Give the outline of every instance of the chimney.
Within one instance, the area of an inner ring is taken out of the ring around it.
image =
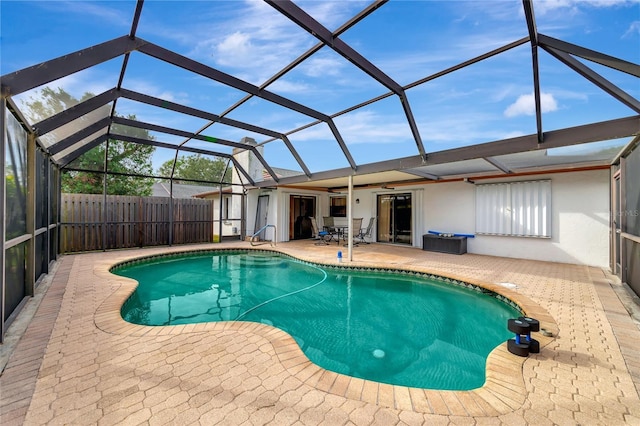
[[[262,164],[257,158],[253,152],[240,148],[233,148],[233,156],[239,164],[249,175],[256,182],[263,180],[263,170],[264,168]],[[245,137],[240,140],[241,143],[253,146],[257,146],[257,142],[253,138]],[[233,179],[233,183],[241,183],[240,178],[237,171],[234,168]],[[263,146],[259,146],[255,149],[262,155],[264,150]],[[246,184],[246,179],[243,175],[242,177]]]

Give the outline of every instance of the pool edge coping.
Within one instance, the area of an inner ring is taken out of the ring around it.
[[[119,315],[122,305],[137,287],[137,281],[113,274],[111,270],[120,265],[138,259],[204,252],[221,251],[269,251],[279,253],[309,263],[331,267],[357,268],[336,262],[320,262],[273,248],[190,248],[176,247],[168,250],[146,254],[123,252],[119,258],[96,262],[94,269],[95,274],[118,286],[97,308],[94,317],[95,326],[106,333],[139,337],[227,331],[251,333],[261,336],[271,344],[279,361],[288,372],[303,383],[322,391],[354,400],[371,403],[381,406],[430,414],[461,416],[493,416],[514,412],[524,404],[527,394],[523,372],[523,363],[530,358],[517,356],[508,352],[506,342],[495,348],[487,358],[485,384],[481,387],[466,391],[424,389],[386,384],[348,376],[323,369],[310,361],[289,334],[275,327],[260,323],[239,321],[206,323],[171,326],[143,326],[127,322]],[[545,309],[524,295],[501,285],[463,278],[448,273],[447,278],[464,282],[483,288],[503,296],[517,304],[526,316],[538,319],[541,325],[552,333],[551,337],[536,334],[541,350],[554,340],[558,332],[557,324]],[[382,269],[392,271],[408,271],[445,277],[441,274],[420,265],[377,265],[373,262],[358,261],[358,268]]]

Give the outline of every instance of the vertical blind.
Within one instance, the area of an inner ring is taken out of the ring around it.
[[[476,185],[476,233],[482,234],[551,238],[551,180],[534,181]]]

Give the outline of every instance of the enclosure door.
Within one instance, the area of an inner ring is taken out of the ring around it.
[[[378,195],[377,200],[377,214],[378,218],[377,235],[377,242],[383,242],[405,244],[412,244],[412,216],[411,193],[404,194],[388,194]]]
[[[269,223],[267,222],[268,216],[269,195],[260,195],[258,198],[256,220],[254,229],[254,233],[260,230]],[[260,233],[259,240],[264,240],[264,233]]]
[[[621,277],[621,236],[621,201],[620,197],[621,187],[620,175],[619,173],[614,177],[613,188],[613,204],[612,202],[613,210],[613,219],[614,231],[613,235],[614,269],[614,273],[620,277]]]
[[[313,232],[310,218],[315,216],[315,208],[316,198],[311,196],[306,196],[290,195],[289,235],[289,239],[292,240],[313,238]]]

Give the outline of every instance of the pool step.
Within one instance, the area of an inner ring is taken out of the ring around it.
[[[282,257],[276,255],[268,254],[244,254],[240,255],[229,256],[227,261],[231,265],[249,267],[270,267],[282,265],[283,261]]]

